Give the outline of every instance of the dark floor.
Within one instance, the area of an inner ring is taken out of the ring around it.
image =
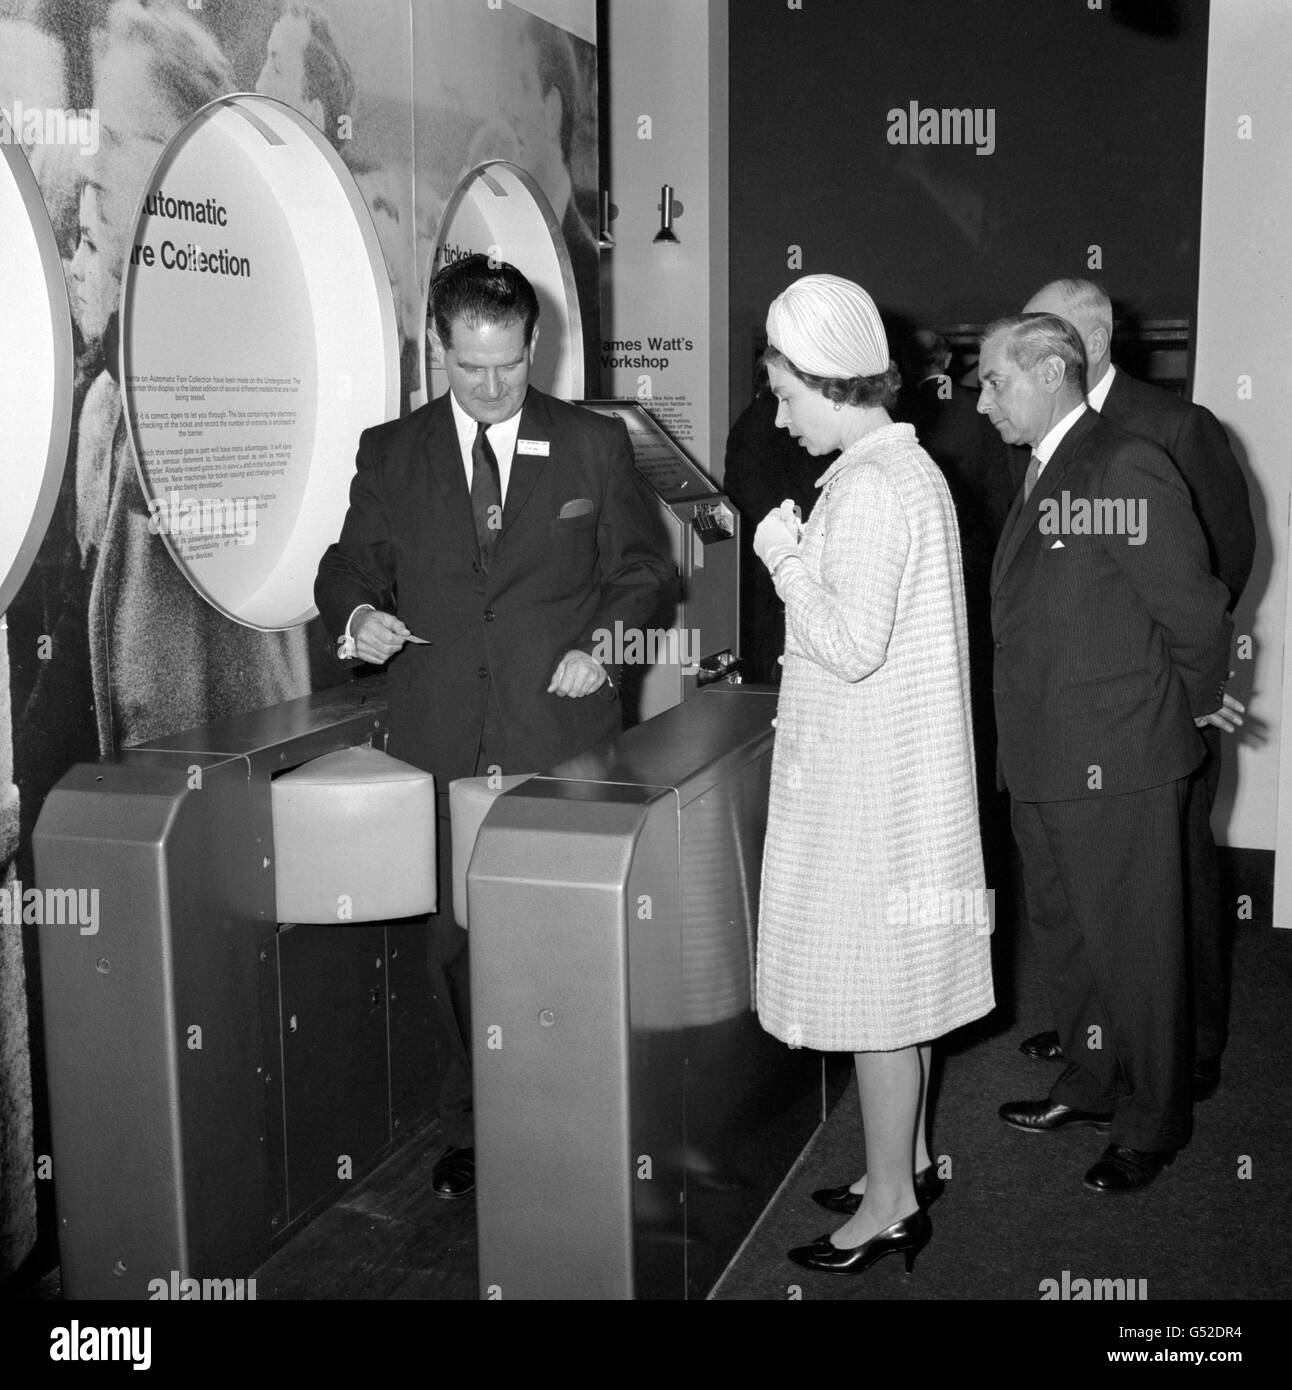
[[[1009,925],[1016,914],[1004,903],[994,944],[998,1007],[989,1020],[948,1040],[936,1053],[932,1148],[950,1181],[932,1212],[934,1237],[909,1277],[898,1259],[887,1259],[855,1279],[813,1274],[788,1263],[783,1252],[840,1224],[811,1203],[811,1190],[855,1178],[865,1165],[855,1083],[849,1087],[711,1295],[721,1300],[854,1300],[914,1303],[924,1300],[1039,1301],[1043,1280],[1144,1279],[1149,1300],[1261,1301],[1292,1297],[1292,1087],[1287,1074],[1292,1051],[1292,933],[1246,923],[1235,938],[1231,1038],[1218,1093],[1196,1109],[1194,1139],[1152,1186],[1141,1193],[1108,1198],[1085,1190],[1080,1178],[1106,1142],[1090,1129],[1033,1137],[1009,1129],[995,1115],[1001,1101],[1043,1096],[1056,1068],[1020,1055],[1017,1042],[1049,1021],[1037,986],[1027,937]],[[430,1169],[443,1144],[433,1123],[334,1206],[320,1215],[255,1273],[257,1300],[477,1300],[474,1199],[443,1202],[430,1191]],[[40,1299],[57,1300],[61,1294],[56,1270],[32,1291]]]
[[[783,1252],[837,1225],[809,1200],[813,1188],[850,1179],[862,1170],[863,1143],[854,1087],[850,1086],[796,1171],[719,1284],[713,1297],[728,1300],[1038,1300],[1045,1279],[1143,1279],[1149,1299],[1268,1300],[1292,1296],[1292,1090],[1284,1068],[1292,1052],[1292,933],[1248,926],[1236,939],[1232,1036],[1219,1093],[1197,1109],[1194,1140],[1152,1187],[1139,1194],[1104,1198],[1085,1189],[1080,1178],[1106,1142],[1091,1130],[1028,1137],[1003,1125],[994,1114],[1000,1101],[1044,1095],[1055,1067],[1026,1059],[1016,1048],[1023,1036],[1048,1023],[1024,940],[1014,961],[1007,958],[1016,934],[1003,928],[997,939],[1002,1007],[979,1039],[956,1038],[943,1050],[937,1080],[932,1146],[950,1176],[946,1193],[933,1209],[934,1239],[908,1277],[897,1259],[883,1261],[858,1279],[812,1274],[787,1263]],[[259,1299],[476,1299],[474,1202],[443,1202],[430,1193],[429,1172],[440,1143],[432,1127],[277,1253],[256,1275]]]
[[[435,1196],[430,1184],[431,1169],[444,1144],[434,1123],[396,1153],[346,1197],[324,1212],[256,1271],[258,1300],[471,1300],[477,1297],[476,1227],[474,1198],[446,1201]]]
[[[857,1278],[813,1274],[786,1262],[783,1251],[842,1225],[811,1202],[811,1190],[854,1178],[864,1170],[863,1137],[854,1084],[840,1101],[789,1184],[714,1294],[721,1299],[786,1299],[795,1285],[803,1298],[846,1300],[1038,1300],[1045,1279],[1146,1279],[1149,1300],[1268,1300],[1292,1297],[1292,1090],[1285,1067],[1292,1052],[1292,933],[1247,929],[1237,938],[1231,1036],[1220,1091],[1196,1109],[1194,1139],[1149,1189],[1125,1196],[1102,1196],[1085,1189],[1081,1178],[1107,1140],[1088,1128],[1032,1137],[1011,1129],[995,1117],[1001,1101],[1043,1096],[1057,1068],[1022,1056],[1016,1044],[1047,1021],[1033,985],[1030,956],[1020,952],[1017,1022],[1004,1032],[942,1057],[931,1151],[951,1166],[946,1193],[931,1210],[935,1237],[908,1277],[900,1260],[889,1258]]]

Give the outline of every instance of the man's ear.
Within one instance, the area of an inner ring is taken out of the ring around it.
[[[1092,362],[1102,359],[1107,353],[1109,349],[1109,335],[1106,329],[1099,327],[1091,332],[1087,345],[1087,351],[1088,361]]]
[[[1054,394],[1062,387],[1066,374],[1066,368],[1062,359],[1057,354],[1053,354],[1043,360],[1041,367],[1041,382],[1048,393]]]
[[[527,351],[530,363],[532,364],[534,358],[534,354],[539,338],[540,331],[539,326],[535,324],[532,331]]]
[[[431,366],[437,369],[443,369],[445,362],[444,347],[434,327],[427,326],[427,343],[431,360]]]

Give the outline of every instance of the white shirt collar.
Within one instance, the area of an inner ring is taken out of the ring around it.
[[[501,497],[505,501],[512,463],[514,457],[523,409],[506,420],[487,426],[486,434],[499,466]],[[450,390],[451,406],[469,491],[473,473],[472,448],[477,434],[478,422],[465,411]]]
[[[1110,362],[1109,368],[1098,384],[1087,392],[1087,401],[1091,408],[1101,413],[1111,387],[1116,369]]]
[[[1040,461],[1040,472],[1046,466],[1063,439],[1087,408],[1083,400],[1055,424],[1032,451]]]

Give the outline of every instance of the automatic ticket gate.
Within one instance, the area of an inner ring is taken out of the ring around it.
[[[379,676],[127,750],[111,761],[74,767],[48,797],[33,838],[39,884],[94,896],[93,925],[45,922],[39,934],[63,1291],[68,1298],[143,1298],[182,1279],[233,1281],[246,1276],[427,1120],[445,1057],[431,1020],[422,913],[430,907],[417,868],[434,863],[433,823],[417,821],[430,778],[384,756],[385,681]],[[725,683],[498,797],[485,814],[468,875],[474,1017],[481,1284],[485,1297],[702,1297],[712,1286],[823,1116],[822,1060],[769,1039],[751,1013],[757,900],[775,695]],[[332,865],[379,859],[361,840],[371,831],[406,839],[395,894],[364,902]],[[354,821],[310,820],[317,845],[294,846],[279,812],[288,783],[295,798],[341,807]],[[384,777],[400,814],[369,813],[366,799]],[[362,774],[329,800],[329,767],[354,762]],[[283,864],[304,853],[305,873],[292,882]]]
[[[47,798],[33,838],[38,882],[95,894],[96,930],[46,923],[39,935],[63,1288],[68,1298],[148,1298],[152,1281],[179,1278],[234,1280],[252,1273],[315,1212],[333,1201],[415,1129],[432,1106],[439,1058],[428,1007],[424,923],[400,919],[430,906],[406,902],[381,921],[339,892],[331,921],[291,915],[280,873],[287,848],[275,830],[277,776],[332,755],[382,760],[386,710],[384,678],[375,677],[136,747],[104,763],[74,767]],[[336,863],[363,851],[352,837],[322,849]],[[424,848],[433,883],[433,837]]]
[[[481,1293],[483,1298],[602,1299],[703,1297],[714,1285],[824,1115],[822,1055],[792,1051],[763,1032],[752,1012],[758,894],[776,696],[763,688],[721,685],[705,691],[623,736],[498,796],[481,824],[468,875]]]

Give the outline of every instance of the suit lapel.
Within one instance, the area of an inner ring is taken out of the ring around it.
[[[424,444],[429,471],[442,499],[451,529],[467,550],[473,562],[479,559],[474,517],[452,410],[447,392],[433,403],[428,413]]]
[[[530,388],[522,409],[515,453],[514,452],[503,510],[502,533],[506,533],[524,508],[539,478],[548,464],[552,440],[550,419],[541,394]],[[544,441],[548,446],[548,453],[532,453],[524,451],[526,444]]]
[[[1024,504],[1021,487],[1017,493],[1004,529],[993,567],[991,588],[994,593],[1039,517],[1041,504],[1059,491],[1063,476],[1085,437],[1100,419],[1098,412],[1087,409],[1068,431],[1044,469],[1030,497]]]

